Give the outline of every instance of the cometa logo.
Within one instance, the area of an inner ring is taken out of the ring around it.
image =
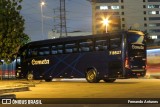
[[[43,60],[36,60],[34,59],[31,61],[32,65],[44,65],[49,64],[50,60],[45,59]]]
[[[132,49],[144,49],[144,46],[140,46],[132,45]]]

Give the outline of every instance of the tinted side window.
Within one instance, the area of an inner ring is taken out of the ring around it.
[[[57,46],[52,46],[51,50],[51,54],[55,55],[55,54],[59,53],[57,51]]]
[[[113,49],[121,47],[121,39],[119,38],[111,38],[110,41],[110,49]]]
[[[43,55],[41,56],[45,55],[49,55],[50,53],[50,48],[48,47],[40,47],[39,50],[39,55]]]
[[[108,44],[107,40],[96,40],[95,43],[95,49],[96,51],[100,51],[107,50],[108,46]]]
[[[56,54],[63,54],[64,53],[63,49],[63,45],[53,45],[51,48],[51,54],[55,55]]]
[[[65,44],[65,53],[72,53],[77,52],[78,49],[77,48],[76,43],[72,43],[68,44]]]
[[[22,57],[21,55],[22,59],[28,57],[28,50],[26,48],[22,53]]]
[[[63,45],[57,45],[57,50],[58,54],[63,54]]]
[[[21,65],[21,57],[18,56],[16,60],[17,60],[16,64],[19,65]]]
[[[93,41],[89,40],[88,41],[80,42],[79,45],[79,51],[82,52],[86,52],[93,51]]]
[[[38,55],[38,48],[31,48],[30,50],[29,48],[28,55],[29,57],[33,57]]]

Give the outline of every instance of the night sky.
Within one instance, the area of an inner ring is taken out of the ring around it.
[[[88,1],[84,0],[66,0],[66,6],[67,28],[68,32],[77,31],[77,30],[84,31],[91,31],[92,19],[91,5]],[[22,4],[22,8],[21,13],[24,17],[25,21],[25,33],[29,35],[30,36],[32,41],[39,40],[43,40],[42,31],[41,10],[40,1],[42,0],[23,0]],[[48,37],[48,31],[51,31],[54,27],[54,25],[58,25],[59,21],[58,16],[59,18],[59,9],[60,5],[59,1],[61,0],[45,0],[46,5],[42,7],[44,8],[43,9],[44,33],[44,39],[47,39]],[[57,28],[58,30],[60,29],[58,28]],[[54,11],[55,9],[55,13]]]

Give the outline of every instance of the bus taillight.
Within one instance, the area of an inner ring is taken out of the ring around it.
[[[143,69],[146,69],[146,66],[142,66]]]
[[[126,57],[125,62],[125,66],[126,68],[130,68],[129,65],[129,61],[128,57]]]

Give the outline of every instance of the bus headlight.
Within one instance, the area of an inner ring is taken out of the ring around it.
[[[19,77],[19,73],[16,73],[16,77]]]

